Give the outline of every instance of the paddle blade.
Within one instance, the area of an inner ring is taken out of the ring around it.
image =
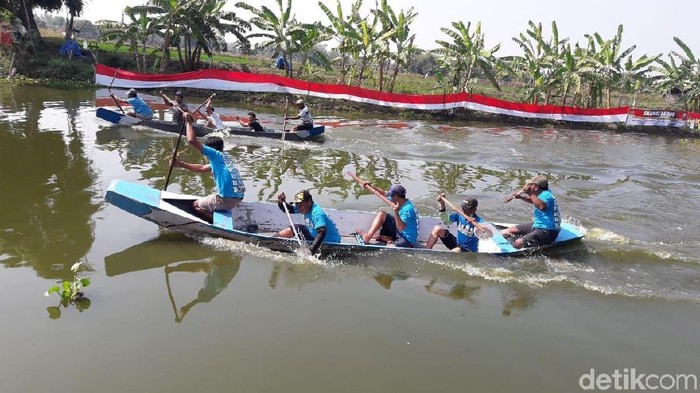
[[[497,230],[492,224],[488,223],[479,223],[480,228],[475,228],[474,232],[476,236],[480,239],[486,240],[492,238]]]

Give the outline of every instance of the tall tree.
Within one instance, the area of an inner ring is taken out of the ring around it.
[[[245,2],[237,2],[235,6],[251,12],[254,16],[249,22],[261,31],[257,33],[249,34],[246,38],[262,38],[266,40],[261,43],[261,48],[272,48],[277,54],[281,54],[284,58],[287,65],[285,75],[291,78],[293,69],[292,64],[293,55],[296,53],[295,45],[290,31],[296,28],[298,24],[291,14],[292,0],[288,0],[285,7],[282,0],[276,0],[278,8],[278,13],[276,13],[265,6],[258,8],[252,6]]]
[[[341,78],[340,82],[345,84],[347,75],[347,62],[351,56],[352,48],[356,47],[356,40],[359,36],[355,29],[355,25],[359,23],[359,10],[364,0],[356,0],[352,3],[349,15],[345,17],[340,0],[337,0],[336,15],[322,2],[318,2],[319,6],[329,20],[330,24],[327,28],[330,34],[337,40],[338,44],[337,50],[339,54],[340,70]]]
[[[441,28],[442,32],[452,38],[451,42],[436,39],[436,43],[441,47],[432,51],[440,56],[440,62],[450,79],[452,87],[456,87],[459,91],[470,92],[469,87],[473,80],[473,73],[476,68],[480,69],[493,86],[500,90],[499,84],[495,77],[496,73],[496,64],[498,60],[494,55],[500,48],[500,44],[485,50],[485,40],[484,35],[481,31],[481,23],[477,22],[475,29],[471,31],[471,21],[466,26],[461,21],[451,23],[454,30],[447,28]]]
[[[692,110],[696,111],[700,110],[700,56],[695,56],[688,46],[679,37],[673,37],[674,41],[681,49],[682,53],[674,51],[668,54],[668,61],[660,59],[657,60],[661,67],[655,70],[662,72],[659,81],[660,86],[668,92],[672,89],[680,92],[680,98],[679,102],[685,106],[686,110]]]
[[[415,51],[414,41],[416,35],[411,33],[411,25],[418,14],[414,10],[412,7],[406,11],[402,10],[397,15],[392,8],[388,5],[387,0],[381,0],[380,8],[376,10],[382,21],[384,31],[394,31],[390,38],[394,46],[395,51],[392,58],[394,65],[393,73],[388,91],[393,92],[399,69],[407,64],[410,57]]]

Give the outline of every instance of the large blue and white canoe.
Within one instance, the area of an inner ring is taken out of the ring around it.
[[[249,128],[241,127],[227,127],[221,130],[217,130],[203,126],[195,123],[193,126],[195,133],[199,138],[216,131],[234,135],[286,140],[291,141],[318,140],[323,138],[325,130],[325,126],[318,126],[311,129],[294,132],[288,131],[283,133],[277,130],[267,130],[263,132],[255,132]],[[181,126],[175,122],[162,120],[143,120],[104,108],[97,108],[96,112],[96,116],[101,119],[117,125],[128,126],[142,126],[161,131],[179,134],[181,131]]]
[[[196,216],[191,206],[196,197],[158,190],[141,184],[114,179],[110,184],[106,194],[106,201],[127,212],[157,224],[161,227],[194,235],[209,235],[253,244],[274,250],[291,252],[299,247],[297,240],[275,237],[275,233],[290,225],[287,217],[275,203],[253,202],[243,202],[232,211],[215,212],[213,225]],[[324,243],[321,247],[321,255],[337,257],[347,256],[361,252],[376,251],[410,253],[445,253],[450,252],[439,243],[432,250],[421,247],[427,240],[433,227],[443,222],[437,217],[420,217],[419,246],[413,249],[389,247],[379,243],[363,244],[354,234],[358,228],[365,229],[369,227],[376,213],[346,210],[325,209],[337,225],[342,237],[342,243],[336,244]],[[537,249],[515,249],[498,231],[494,231],[494,236],[489,239],[480,239],[479,253],[498,255],[520,255],[539,250]],[[557,246],[581,239],[585,236],[583,231],[571,224],[563,223],[561,232],[554,243],[541,249]],[[291,216],[295,223],[303,223],[301,215],[296,214]],[[512,224],[493,224],[498,228],[510,226]],[[455,227],[450,229],[454,233]]]

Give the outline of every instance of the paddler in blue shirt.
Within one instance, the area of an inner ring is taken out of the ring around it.
[[[439,238],[444,245],[450,250],[454,252],[478,252],[479,240],[475,233],[475,222],[480,223],[484,221],[476,213],[478,202],[477,198],[471,198],[463,201],[460,206],[462,211],[469,219],[466,218],[457,211],[447,216],[444,199],[445,194],[441,194],[438,198],[439,208],[439,212],[445,224],[449,225],[454,222],[457,223],[457,235],[456,237],[450,232],[448,228],[442,225],[436,225],[433,229],[425,247],[431,250]]]
[[[121,98],[116,97],[113,93],[109,95],[116,101],[128,104],[132,107],[133,111],[125,113],[129,116],[139,118],[139,119],[150,120],[153,118],[153,112],[149,105],[138,97],[136,89],[130,89],[127,93],[127,99],[125,100]]]
[[[221,137],[208,135],[203,145],[198,139],[192,127],[193,119],[189,113],[184,118],[188,143],[208,159],[209,164],[189,163],[175,158],[170,165],[183,168],[200,173],[211,172],[218,190],[208,196],[197,199],[193,203],[193,208],[198,215],[212,224],[214,211],[223,211],[230,210],[239,205],[244,197],[245,187],[239,172],[235,166],[230,155],[224,152],[224,142]]]
[[[367,233],[357,230],[364,242],[369,243],[375,233],[379,231],[378,241],[386,242],[387,246],[392,246],[409,248],[413,248],[416,244],[419,228],[419,218],[417,210],[411,201],[406,198],[406,188],[400,184],[394,184],[387,193],[377,186],[371,186],[376,190],[385,194],[388,199],[395,204],[391,215],[383,211],[379,212],[375,217]]]
[[[533,223],[523,224],[519,224],[502,230],[501,234],[506,237],[519,236],[513,243],[514,247],[518,248],[543,246],[553,243],[556,239],[560,231],[561,217],[556,198],[554,196],[548,188],[548,179],[543,176],[537,176],[527,181],[523,189],[512,194],[506,201],[507,202],[513,199],[519,199],[534,205],[533,218]]]
[[[286,203],[286,196],[283,192],[277,196],[279,210],[285,211],[285,204],[290,214],[298,213],[303,214],[306,225],[295,224],[295,229],[299,233],[308,241],[313,241],[309,248],[311,254],[314,255],[322,243],[341,243],[341,237],[335,223],[319,205],[314,203],[311,195],[308,190],[303,190],[296,193],[294,199],[294,205]],[[290,226],[276,233],[277,237],[291,238],[294,237],[294,229]]]

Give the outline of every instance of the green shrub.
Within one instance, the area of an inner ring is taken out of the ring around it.
[[[35,78],[44,78],[62,80],[88,81],[94,79],[94,71],[91,64],[78,59],[69,60],[62,58],[50,58],[45,66],[41,66],[35,69],[29,76]]]

